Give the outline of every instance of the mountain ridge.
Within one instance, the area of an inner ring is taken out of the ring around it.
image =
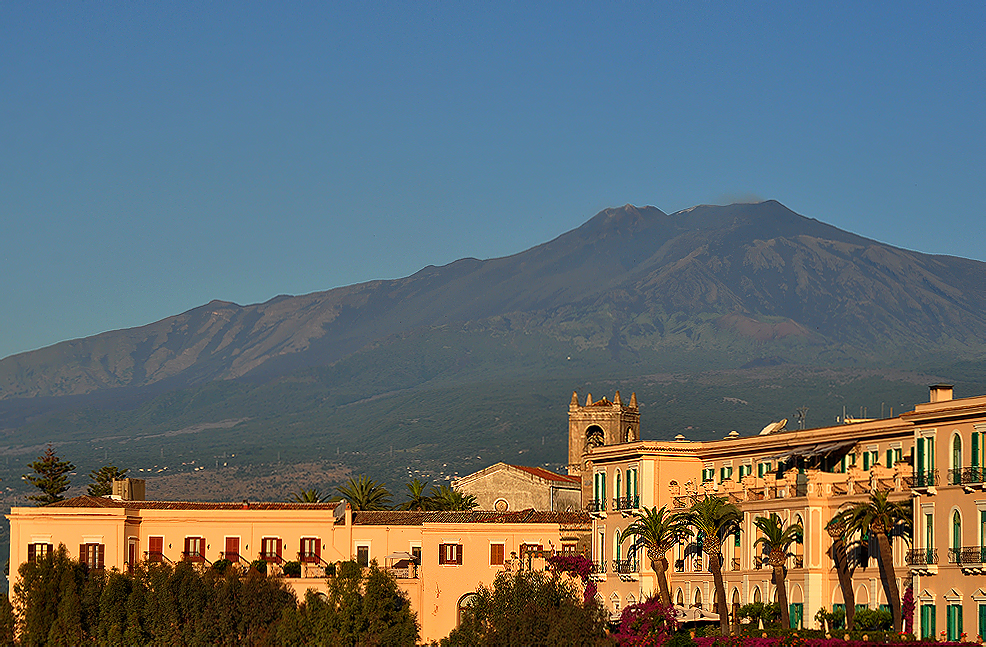
[[[267,380],[306,367],[327,366],[367,347],[417,329],[449,325],[498,326],[496,318],[508,318],[574,349],[607,348],[614,361],[623,361],[644,350],[707,344],[735,353],[737,367],[761,346],[778,345],[795,360],[827,361],[856,355],[873,361],[907,347],[920,353],[983,354],[986,349],[986,263],[895,248],[801,215],[771,201],[720,206],[700,205],[668,214],[655,207],[626,205],[602,210],[580,226],[527,250],[491,259],[462,258],[442,266],[427,266],[404,278],[374,280],[296,296],[280,295],[261,303],[243,306],[220,299],[146,325],[64,342],[0,360],[0,400],[77,395],[118,388],[138,389],[156,384],[181,387],[222,379]]]

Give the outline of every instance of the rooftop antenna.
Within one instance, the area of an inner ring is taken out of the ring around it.
[[[797,417],[798,419],[799,429],[804,430],[805,428],[805,421],[806,415],[809,410],[808,406],[803,406],[796,409]]]

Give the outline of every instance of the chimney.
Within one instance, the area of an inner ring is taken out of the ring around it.
[[[953,384],[938,383],[929,387],[930,391],[930,402],[933,403],[948,401],[953,400]]]
[[[113,486],[112,498],[127,501],[145,501],[145,479],[139,479],[125,478],[123,479],[114,479]]]

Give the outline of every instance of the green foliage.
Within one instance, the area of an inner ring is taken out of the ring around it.
[[[480,585],[470,611],[464,614],[463,623],[441,642],[443,647],[473,646],[480,647],[507,647],[517,645],[556,647],[562,645],[612,645],[606,634],[606,613],[594,599],[584,606],[573,584],[556,573],[523,571],[514,573],[502,572],[497,576],[491,589]]]
[[[301,573],[301,563],[298,561],[287,561],[282,566],[282,571],[285,577],[300,577]]]
[[[467,511],[475,508],[479,505],[474,495],[469,494],[465,494],[446,485],[432,486],[429,499],[430,503],[429,509],[436,510],[459,511]]]
[[[760,602],[745,604],[739,608],[738,615],[740,619],[747,619],[751,622],[745,623],[754,628],[761,626],[767,628],[776,623],[780,620],[781,614],[780,605],[776,603],[771,603],[767,604]]]
[[[19,570],[20,578],[14,589],[16,603],[22,614],[20,621],[21,643],[26,645],[133,644],[215,645],[270,644],[272,628],[285,610],[295,608],[295,598],[279,578],[269,578],[253,570],[242,575],[232,568],[199,570],[186,561],[174,566],[156,565],[148,569],[137,566],[131,574],[96,571],[68,558],[64,545],[37,562],[23,564]],[[0,608],[0,623],[4,615]]]
[[[350,505],[353,510],[384,510],[388,507],[391,496],[388,490],[381,484],[365,475],[360,475],[356,477],[352,477],[343,485],[336,488],[338,492]]]
[[[53,444],[49,443],[46,448],[45,453],[28,466],[35,472],[24,476],[25,480],[40,490],[41,494],[28,496],[29,500],[36,501],[41,506],[49,505],[64,500],[63,493],[69,489],[70,483],[67,475],[76,467],[70,462],[60,460],[55,453]]]
[[[310,488],[291,493],[290,498],[291,501],[299,503],[320,503],[328,501],[329,497],[326,495],[323,496],[317,488]]]
[[[855,631],[887,631],[892,629],[892,613],[883,609],[876,609],[864,608],[856,611],[855,620]]]
[[[13,645],[14,643],[16,621],[13,608],[7,595],[3,595],[0,599],[0,645],[4,646]]]
[[[330,578],[326,597],[309,590],[304,602],[294,609],[286,609],[276,627],[276,639],[279,644],[351,645],[363,647],[415,645],[418,638],[416,618],[406,594],[399,589],[391,575],[378,567],[375,561],[365,571],[354,562],[343,562],[336,577]]]
[[[432,499],[424,493],[429,483],[418,478],[414,478],[411,482],[405,484],[408,491],[408,500],[403,503],[399,506],[399,510],[407,510],[422,511],[432,509]]]
[[[106,496],[112,494],[112,485],[114,480],[119,479],[123,479],[129,471],[129,467],[121,470],[114,465],[110,464],[90,472],[89,477],[92,482],[88,485],[87,492],[90,496]]]

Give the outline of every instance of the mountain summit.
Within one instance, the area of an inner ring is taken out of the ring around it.
[[[110,332],[12,356],[0,361],[0,399],[79,395],[112,388],[175,388],[217,380],[243,378],[266,380],[306,367],[326,366],[369,349],[410,343],[420,331],[442,329],[448,334],[466,332],[510,344],[510,334],[541,335],[555,344],[551,353],[601,352],[613,362],[655,361],[666,351],[709,350],[723,366],[738,366],[756,357],[773,356],[817,363],[846,363],[861,358],[878,363],[902,357],[983,355],[986,341],[986,262],[901,250],[796,214],[776,201],[722,206],[700,205],[668,215],[654,207],[625,206],[603,210],[578,228],[516,255],[486,260],[462,259],[441,267],[429,266],[406,278],[365,283],[299,296],[284,296],[246,307],[219,300],[142,327]]]

